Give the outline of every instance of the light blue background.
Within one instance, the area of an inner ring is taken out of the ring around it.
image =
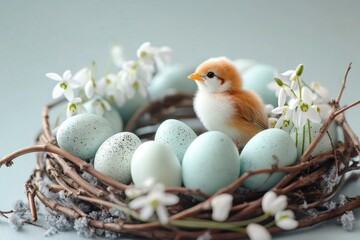
[[[0,0],[0,156],[4,156],[10,152],[32,144],[35,136],[41,127],[41,114],[42,106],[51,100],[51,91],[55,83],[45,77],[46,72],[62,72],[67,69],[75,71],[88,64],[93,60],[97,60],[99,76],[105,72],[109,63],[108,50],[113,42],[121,43],[130,59],[135,58],[135,52],[139,45],[145,41],[150,41],[156,46],[168,45],[174,49],[173,62],[194,66],[209,57],[218,56],[226,56],[232,59],[239,58],[248,58],[275,66],[281,71],[293,68],[301,62],[305,65],[304,79],[310,81],[317,80],[326,85],[335,97],[347,64],[352,60],[353,66],[342,102],[346,104],[359,99],[360,80],[360,5],[359,1],[314,0],[298,1],[258,1],[195,1],[191,0],[173,1],[166,0],[152,1],[79,0],[75,1],[35,0]],[[16,160],[13,168],[0,168],[0,209],[4,210],[11,209],[16,199],[26,199],[21,189],[24,182],[34,165],[35,155],[30,154]],[[306,231],[275,238],[292,240],[325,238],[328,240],[340,238],[344,240],[358,238],[360,233],[360,220],[353,232],[348,233],[333,221],[315,227],[312,231]],[[15,232],[9,228],[7,224],[0,223],[0,239],[42,239],[44,230],[27,225],[22,232]],[[360,133],[360,108],[354,108],[347,113],[348,120],[356,132]],[[74,233],[62,233],[50,239],[59,239],[80,238]],[[354,189],[360,190],[360,183],[348,187],[349,193],[354,193]]]

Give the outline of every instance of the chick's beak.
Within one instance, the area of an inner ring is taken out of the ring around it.
[[[188,78],[192,80],[196,80],[203,81],[203,80],[200,74],[195,72],[195,73],[190,74],[188,77]]]

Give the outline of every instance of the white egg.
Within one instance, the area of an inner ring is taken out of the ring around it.
[[[181,166],[179,161],[175,154],[168,147],[163,144],[153,141],[149,141],[140,145],[136,150],[132,158],[131,165],[131,173],[133,181],[135,185],[141,185],[150,178],[153,178],[156,182],[160,182],[167,186],[181,186],[182,181],[181,178]]]
[[[56,137],[58,145],[62,148],[79,157],[83,159],[90,159],[94,157],[100,145],[108,138],[113,135],[113,130],[109,121],[102,117],[98,115],[92,114],[80,114],[69,118],[62,123],[57,130]]]
[[[101,173],[118,181],[127,184],[131,182],[131,160],[135,151],[141,144],[141,140],[134,134],[130,132],[122,132],[117,134],[116,134],[106,140],[99,148],[95,156],[94,164],[94,168]]]
[[[172,119],[168,119],[161,124],[157,130],[154,140],[167,146],[177,155],[178,159],[182,162],[183,157],[188,147],[197,136],[195,132],[186,124],[178,120]]]

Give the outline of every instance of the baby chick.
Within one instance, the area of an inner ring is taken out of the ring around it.
[[[231,137],[236,145],[241,148],[257,133],[267,128],[267,119],[261,99],[253,92],[242,88],[242,80],[237,70],[230,60],[224,57],[211,58],[199,65],[194,73],[188,76],[188,78],[196,81],[198,88],[194,101],[194,107],[196,114],[207,130],[221,131]]]

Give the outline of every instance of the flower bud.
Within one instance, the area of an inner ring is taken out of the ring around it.
[[[284,84],[282,80],[276,77],[274,77],[275,82],[277,83],[279,87],[282,87]]]
[[[297,76],[301,76],[303,72],[304,68],[304,65],[303,64],[299,64],[296,69],[295,71]]]

